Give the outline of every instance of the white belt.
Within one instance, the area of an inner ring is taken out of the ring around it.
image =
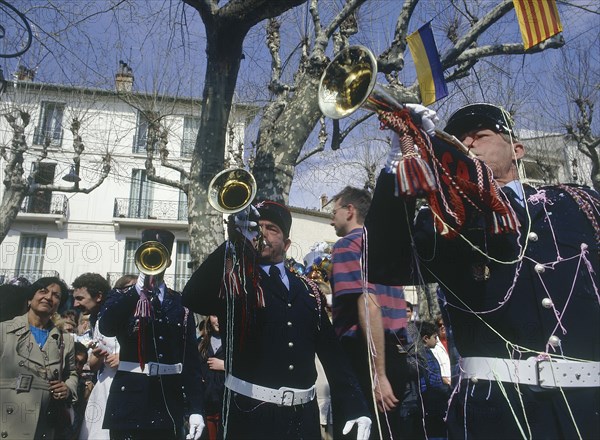
[[[232,391],[257,400],[276,404],[280,406],[289,406],[298,405],[310,402],[315,398],[316,390],[314,385],[308,389],[301,389],[282,387],[278,389],[274,389],[253,384],[237,378],[228,374],[224,385]]]
[[[134,362],[120,361],[118,367],[118,371],[124,371],[134,373],[145,374],[149,376],[170,375],[181,374],[183,368],[182,363],[172,364],[164,364],[153,362],[146,363],[143,372],[139,364]]]
[[[461,379],[499,381],[538,386],[542,388],[569,388],[600,387],[600,362],[571,361],[556,359],[539,359],[534,356],[524,360],[483,357],[468,357],[460,359]]]

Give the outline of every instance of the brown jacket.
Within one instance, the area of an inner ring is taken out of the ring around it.
[[[70,390],[72,399],[76,401],[77,376],[75,368],[74,341],[69,335],[62,336],[59,328],[53,327],[43,348],[40,349],[30,331],[26,314],[0,324],[0,409],[1,413],[0,434],[1,438],[14,439],[54,439],[55,400],[51,398],[48,381],[55,378],[56,373],[61,370],[61,361],[63,374],[62,379]],[[60,340],[64,341],[64,353],[60,359]],[[22,390],[16,391],[19,376]],[[30,389],[26,392],[27,382],[31,383]]]

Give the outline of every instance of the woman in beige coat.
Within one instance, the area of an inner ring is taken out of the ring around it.
[[[75,370],[74,343],[72,338],[66,337],[53,324],[51,318],[67,297],[67,286],[57,277],[46,277],[38,280],[30,287],[27,313],[11,320],[0,323],[0,409],[1,413],[0,438],[15,439],[53,439],[65,412],[65,404],[76,399],[77,376]],[[62,420],[65,424],[70,424],[69,420]]]

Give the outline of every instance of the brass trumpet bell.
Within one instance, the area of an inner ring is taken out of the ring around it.
[[[213,177],[209,185],[208,192],[208,199],[210,204],[218,211],[225,214],[231,214],[239,212],[243,210],[250,205],[256,195],[257,187],[255,179],[251,173],[242,168],[230,168],[222,171]]]
[[[376,61],[371,51],[361,46],[351,46],[340,52],[329,64],[323,74],[320,83],[318,97],[319,106],[325,116],[335,119],[339,119],[349,115],[360,108],[369,95],[375,84],[377,69]]]
[[[361,108],[367,110],[377,112],[398,110],[405,107],[387,87],[376,82],[377,71],[377,62],[372,52],[366,47],[358,45],[345,48],[332,60],[323,73],[319,84],[318,97],[318,103],[323,115],[333,119],[340,119],[348,116]],[[455,137],[439,129],[435,129],[436,136],[451,144],[465,154],[473,157],[473,153]]]
[[[324,115],[333,119],[340,119],[348,116],[360,108],[375,111],[402,108],[401,104],[376,81],[377,71],[377,62],[372,52],[364,46],[350,46],[341,51],[330,63],[323,73],[319,84],[318,99],[319,107]]]
[[[140,272],[146,275],[156,275],[165,271],[169,264],[170,256],[166,247],[161,243],[157,241],[148,241],[141,244],[136,251],[135,256],[135,264]]]

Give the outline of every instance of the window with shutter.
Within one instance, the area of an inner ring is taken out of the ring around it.
[[[188,268],[188,262],[191,261],[190,252],[190,247],[188,241],[178,241],[177,244],[175,266],[175,279],[174,290],[181,292],[185,286],[187,280],[191,277],[192,273],[191,268]]]
[[[17,268],[17,276],[23,276],[32,281],[34,281],[40,278],[44,262],[44,256],[46,241],[46,236],[36,235],[22,234],[20,240]]]
[[[145,153],[147,146],[147,139],[149,122],[147,118],[143,112],[139,111],[137,112],[136,133],[134,140],[133,151],[135,153]]]
[[[183,136],[181,148],[181,157],[190,157],[194,149],[197,136],[199,131],[200,123],[200,118],[196,117],[186,116],[184,119]]]
[[[141,239],[131,239],[127,238],[125,244],[125,250],[124,259],[123,274],[135,274],[140,273],[135,264],[135,255],[136,251],[141,244]]]

